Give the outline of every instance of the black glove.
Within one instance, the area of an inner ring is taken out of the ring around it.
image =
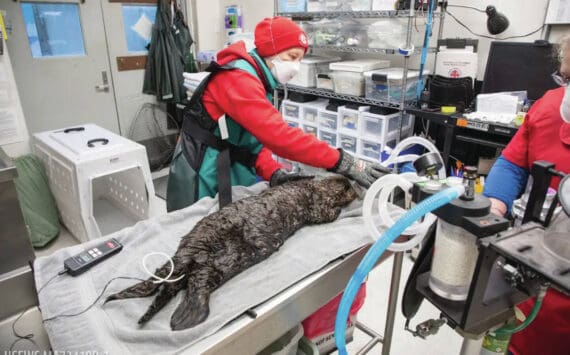
[[[330,171],[343,175],[355,181],[363,187],[367,188],[379,178],[387,174],[391,173],[391,170],[377,163],[368,162],[354,157],[341,149],[339,149],[340,155],[338,162]]]
[[[315,177],[311,175],[306,175],[302,173],[290,173],[283,169],[277,169],[271,176],[269,182],[270,187],[278,186],[286,182],[299,180],[304,179],[311,179]]]

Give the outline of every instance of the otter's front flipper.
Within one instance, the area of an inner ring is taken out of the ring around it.
[[[105,303],[115,300],[133,298],[139,298],[151,296],[157,292],[160,286],[160,284],[154,282],[150,279],[145,281],[140,282],[117,293],[110,295],[105,301]]]

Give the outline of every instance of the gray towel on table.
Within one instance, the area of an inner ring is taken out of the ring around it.
[[[163,354],[182,353],[194,343],[212,334],[248,309],[263,302],[339,257],[371,242],[363,223],[359,201],[354,201],[334,223],[304,227],[288,240],[280,250],[269,258],[236,276],[213,293],[210,300],[210,314],[206,321],[191,329],[173,332],[170,328],[170,318],[181,297],[182,292],[147,324],[140,329],[137,321],[152,301],[152,297],[117,301],[102,305],[104,299],[109,295],[137,282],[133,280],[116,280],[111,283],[102,298],[88,311],[78,316],[58,318],[44,323],[54,351],[97,351],[110,354]],[[78,277],[64,275],[57,278],[39,294],[40,306],[44,319],[57,315],[78,313],[84,310],[95,300],[109,280],[118,275],[147,279],[140,262],[147,253],[159,251],[173,256],[181,238],[190,231],[201,218],[217,209],[217,199],[206,198],[185,209],[147,220],[103,238],[60,250],[48,257],[38,258],[35,262],[36,285],[40,287],[63,268],[63,261],[70,256],[89,248],[112,236],[125,246],[120,253],[104,261]],[[233,188],[234,200],[259,193],[266,188],[267,183],[260,183],[248,188],[239,187]],[[165,261],[159,257],[148,257],[148,267],[153,271]]]

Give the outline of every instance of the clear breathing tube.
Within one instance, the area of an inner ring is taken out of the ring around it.
[[[380,257],[399,235],[401,234],[418,219],[461,196],[465,190],[464,185],[458,185],[443,190],[421,202],[404,214],[394,225],[384,232],[380,238],[373,244],[364,257],[349,281],[342,297],[337,313],[334,334],[337,347],[340,355],[347,355],[345,332],[350,309],[360,286],[372,268]]]
[[[389,203],[390,196],[395,187],[400,187],[406,194],[406,205],[409,203],[410,197],[409,191],[412,187],[412,183],[405,178],[399,175],[385,175],[374,183],[367,191],[363,204],[363,217],[366,225],[371,236],[375,239],[379,237],[381,233],[377,226],[381,225],[387,228],[391,227],[396,223],[395,220],[402,216],[406,211]],[[406,251],[414,247],[420,243],[424,237],[429,227],[437,220],[433,214],[429,213],[421,223],[415,223],[406,228],[402,234],[413,236],[409,241],[401,243],[393,243],[387,248],[391,251],[398,252]],[[377,218],[374,212],[377,212]],[[374,210],[377,206],[377,211]],[[379,195],[378,199],[375,198]]]
[[[409,205],[411,197],[409,192],[412,187],[412,183],[422,179],[414,173],[404,173],[399,175],[386,175],[377,180],[367,191],[363,204],[363,216],[370,235],[376,240],[381,233],[377,226],[389,228],[395,224],[395,220],[401,217],[405,212],[405,210],[393,205],[389,202],[390,196],[395,188],[398,187],[404,191],[406,195],[406,206]],[[403,234],[413,236],[410,240],[402,243],[393,243],[387,248],[391,251],[398,252],[406,251],[413,248],[421,242],[430,226],[436,221],[436,217],[431,214],[427,214],[423,221],[419,223],[414,223],[404,230]],[[413,145],[421,145],[429,151],[439,154],[438,150],[432,143],[425,139],[420,137],[411,137],[402,141],[395,147],[390,156],[383,164],[387,166],[404,162],[416,160],[419,156],[412,154],[399,156],[400,152]],[[438,176],[441,180],[445,178],[445,169],[443,168],[438,171]]]

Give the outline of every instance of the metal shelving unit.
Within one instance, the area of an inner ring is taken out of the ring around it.
[[[276,12],[276,16],[289,17],[296,21],[326,18],[335,18],[339,17],[352,18],[385,18],[406,17],[410,16],[410,10],[390,10],[388,11],[341,11],[319,12]],[[427,16],[426,13],[416,12],[420,16]],[[442,13],[434,13],[434,17],[439,17]]]
[[[315,95],[317,96],[335,99],[376,106],[387,107],[391,108],[400,109],[400,103],[396,103],[377,100],[368,99],[364,97],[343,94],[339,94],[329,90],[323,89],[313,88],[309,88],[291,85],[287,85],[286,90],[301,93]],[[278,89],[285,90],[281,85]]]
[[[397,49],[381,48],[371,48],[355,47],[345,46],[323,45],[311,45],[310,49],[314,51],[315,50],[331,51],[347,53],[381,54],[388,55],[400,55]],[[435,53],[437,48],[431,47],[427,49],[429,53]]]

